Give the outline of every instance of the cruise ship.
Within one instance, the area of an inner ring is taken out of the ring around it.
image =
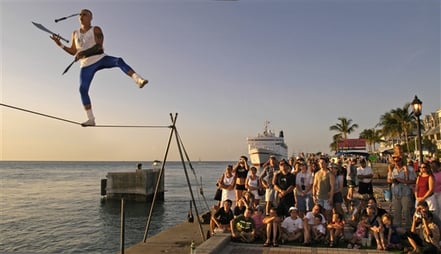
[[[287,159],[288,155],[288,148],[284,141],[283,131],[280,131],[278,138],[269,128],[269,121],[265,121],[263,134],[258,133],[257,137],[248,137],[247,139],[249,156],[252,164],[256,166],[260,166],[268,160],[271,155],[273,155],[279,160],[283,159]]]

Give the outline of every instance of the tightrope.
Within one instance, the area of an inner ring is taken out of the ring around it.
[[[165,125],[104,125],[86,126],[82,126],[80,122],[74,121],[67,119],[47,114],[42,113],[35,111],[22,108],[2,103],[0,103],[0,105],[6,107],[17,110],[49,118],[77,125],[84,127],[96,127],[117,128],[172,128],[173,126],[169,125],[163,126]]]

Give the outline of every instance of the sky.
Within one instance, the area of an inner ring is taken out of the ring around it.
[[[177,114],[176,128],[191,161],[234,160],[247,153],[246,138],[262,133],[265,120],[270,122],[270,129],[277,133],[283,129],[290,156],[302,152],[328,152],[334,133],[328,129],[342,117],[350,119],[360,127],[348,137],[356,139],[362,130],[376,127],[381,115],[412,101],[416,94],[423,102],[423,116],[441,108],[440,65],[440,0],[250,0],[228,1],[204,0],[82,1],[0,0],[1,16],[1,103],[78,122],[86,120],[79,93],[79,65],[75,63],[66,75],[60,75],[73,58],[57,47],[47,34],[32,25],[31,21],[38,22],[69,40],[72,31],[79,28],[78,16],[56,23],[55,19],[77,13],[85,7],[93,12],[92,24],[103,28],[105,54],[121,57],[137,72],[151,82],[141,90],[119,69],[102,70],[96,74],[91,86],[90,93],[97,124],[166,126],[171,124],[170,114]],[[82,160],[149,161],[164,158],[171,130],[167,128],[89,128],[0,106],[0,160]],[[167,160],[180,160],[174,137]]]

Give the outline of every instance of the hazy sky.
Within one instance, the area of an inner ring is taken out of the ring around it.
[[[262,132],[264,121],[268,120],[276,133],[283,129],[290,154],[301,152],[328,152],[334,132],[329,131],[329,126],[336,124],[338,117],[348,117],[361,127],[349,137],[356,138],[363,129],[374,128],[381,115],[411,101],[416,94],[423,102],[423,115],[440,109],[440,0],[246,0],[234,1],[194,0],[98,1],[1,1],[1,102],[78,122],[87,120],[78,93],[79,65],[75,64],[65,76],[60,75],[73,58],[53,43],[48,34],[35,28],[30,21],[39,22],[67,39],[79,26],[78,17],[55,23],[54,19],[76,13],[84,7],[92,10],[94,17],[92,23],[101,27],[104,33],[104,46],[107,54],[121,57],[139,73],[151,81],[142,91],[118,69],[104,70],[97,73],[90,89],[97,124],[148,125],[170,125],[170,113],[178,113],[177,127],[191,160],[235,160],[247,151],[246,137]],[[1,126],[0,160],[151,160],[163,158],[169,135],[170,129],[86,128],[0,106]],[[178,159],[176,144],[173,140],[169,159]]]

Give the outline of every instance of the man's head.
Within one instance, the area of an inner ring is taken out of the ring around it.
[[[285,174],[289,172],[290,167],[288,163],[288,162],[283,159],[283,161],[282,159],[279,163],[279,168],[283,174]]]
[[[252,208],[247,208],[244,213],[244,216],[248,218],[251,217],[252,217],[253,212]]]
[[[299,217],[298,216],[298,209],[295,207],[290,207],[289,210],[290,217],[295,218]]]
[[[91,11],[87,9],[82,9],[80,12],[79,17],[80,23],[83,24],[89,24],[89,26],[93,17],[91,16],[93,16]]]
[[[232,205],[232,201],[229,199],[228,199],[224,201],[223,206],[226,210],[230,209]]]

